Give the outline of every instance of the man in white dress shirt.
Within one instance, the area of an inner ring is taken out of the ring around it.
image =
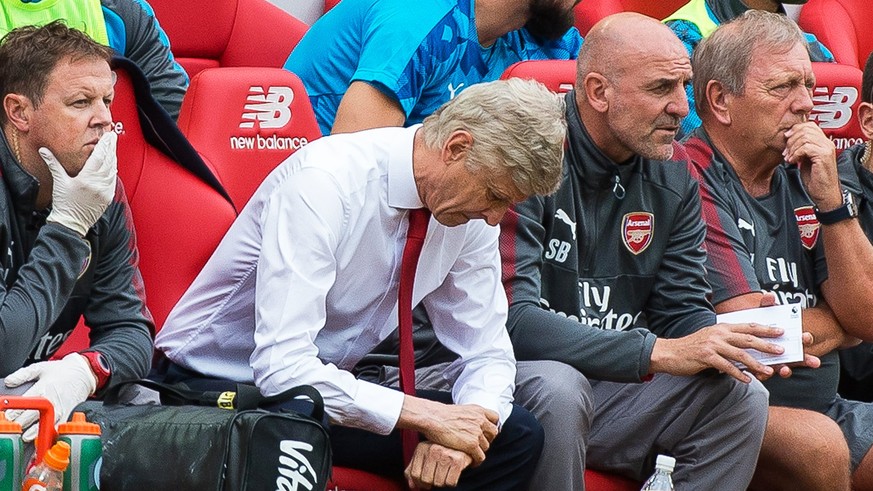
[[[167,320],[155,343],[167,358],[163,364],[167,381],[230,381],[255,383],[264,395],[273,395],[300,384],[312,384],[322,393],[331,423],[334,464],[397,476],[403,467],[398,429],[416,430],[423,436],[405,473],[411,487],[456,486],[460,489],[523,489],[536,465],[543,440],[541,427],[529,413],[511,403],[516,363],[505,327],[507,302],[500,280],[497,224],[509,206],[530,196],[552,193],[559,182],[565,130],[563,101],[535,82],[512,80],[471,86],[420,124],[409,128],[384,128],[322,138],[294,154],[265,180]],[[348,370],[396,328],[399,273],[410,209],[427,208],[432,214],[416,275],[413,304],[424,303],[440,341],[460,356],[445,375],[456,381],[451,394],[424,394],[415,397],[355,378]]]

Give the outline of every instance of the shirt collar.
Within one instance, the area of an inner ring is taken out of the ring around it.
[[[401,136],[389,147],[387,173],[388,205],[395,208],[410,209],[424,208],[424,205],[420,199],[413,175],[413,144],[416,131],[420,129],[422,125],[418,124],[402,130]]]

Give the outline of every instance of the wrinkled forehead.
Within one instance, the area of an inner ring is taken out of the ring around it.
[[[785,75],[791,75],[806,78],[814,78],[808,50],[804,44],[796,43],[791,48],[775,49],[760,45],[753,48],[750,58],[746,76],[747,79],[757,79],[762,80]]]

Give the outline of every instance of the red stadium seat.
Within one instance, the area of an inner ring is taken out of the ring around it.
[[[615,13],[628,11],[641,13],[660,20],[665,18],[683,6],[688,0],[584,0],[575,7],[576,26],[584,36],[596,22],[607,16]]]
[[[873,31],[870,27],[873,23],[873,8],[868,0],[811,0],[802,7],[798,23],[803,30],[812,34],[833,53],[835,60],[839,63],[863,68],[867,58],[873,49]]]
[[[323,12],[326,13],[331,9],[338,4],[340,0],[325,0],[324,3],[324,7]]]
[[[223,66],[247,66],[282,67],[288,56],[309,27],[305,24],[266,0],[149,0],[161,25],[169,37],[173,54],[191,77],[204,68]]]
[[[816,79],[816,85],[813,92],[814,107],[810,119],[816,122],[834,143],[838,153],[852,145],[865,141],[856,113],[860,100],[859,96],[863,71],[853,66],[832,63],[814,62],[812,66]]]
[[[281,68],[214,68],[204,70],[194,77],[183,102],[178,122],[180,129],[212,168],[228,192],[238,210],[242,208],[265,177],[280,163],[302,146],[320,137],[321,133],[302,83],[297,76]]]
[[[542,83],[550,90],[557,93],[563,93],[572,90],[574,85],[576,74],[576,60],[529,60],[515,63],[506,69],[500,79],[516,78],[531,79],[536,80]]]

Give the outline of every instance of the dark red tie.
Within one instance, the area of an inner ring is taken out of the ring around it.
[[[399,353],[400,385],[403,392],[408,395],[415,396],[414,350],[412,336],[412,296],[416,270],[431,215],[430,211],[422,208],[410,210],[407,238],[402,258],[399,284],[398,305],[399,331]],[[400,433],[402,437],[404,464],[408,466],[419,440],[418,432],[411,430],[404,430]]]

